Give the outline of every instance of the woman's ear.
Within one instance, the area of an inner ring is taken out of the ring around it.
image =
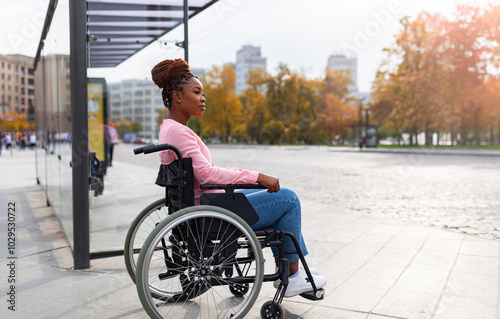
[[[173,101],[177,101],[180,100],[180,96],[179,91],[173,91],[172,93],[172,97]]]

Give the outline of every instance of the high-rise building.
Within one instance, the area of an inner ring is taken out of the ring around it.
[[[249,45],[244,45],[241,49],[237,51],[237,57],[235,65],[236,82],[235,85],[236,92],[239,96],[247,87],[247,80],[249,76],[249,70],[260,68],[266,71],[267,59],[261,56],[261,51],[260,47],[256,47]]]
[[[17,54],[11,54],[9,55],[0,55],[0,71],[1,75],[0,80],[0,101],[2,109],[2,119],[15,113],[22,116],[34,116],[34,73],[33,68],[34,58],[28,56]]]
[[[161,93],[156,85],[150,80],[124,80],[117,83],[111,83],[108,85],[109,95],[109,113],[108,117],[115,122],[123,118],[128,121],[141,123],[142,129],[138,137],[149,140],[158,139],[159,129],[156,120],[158,115],[156,110],[165,107],[162,101]]]
[[[190,67],[191,73],[199,78],[205,73],[205,69],[201,68],[194,68]]]
[[[348,88],[351,92],[355,94],[359,91],[357,84],[357,58],[353,57],[346,57],[345,55],[336,54],[329,56],[328,61],[327,68],[332,70],[339,71],[349,71],[352,79],[353,83],[348,86]]]

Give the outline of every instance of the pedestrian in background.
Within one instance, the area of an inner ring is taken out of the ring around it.
[[[53,130],[50,133],[50,138],[52,146],[52,150],[50,154],[54,154],[55,153],[56,139],[56,132],[57,131]]]
[[[5,135],[6,150],[10,149],[12,146],[12,136],[10,132],[7,132],[6,137]]]
[[[24,151],[26,146],[26,138],[25,133],[24,131],[20,131],[19,133],[18,131],[18,136],[19,148]]]
[[[36,148],[36,136],[35,132],[31,132],[30,137],[29,135],[29,139],[30,149],[32,149]]]
[[[118,143],[119,142],[119,138],[118,133],[113,122],[110,120],[108,120],[108,124],[106,126],[106,140],[108,155],[108,166],[112,166],[113,154],[114,149],[114,145]]]

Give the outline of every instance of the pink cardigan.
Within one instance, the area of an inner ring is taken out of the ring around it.
[[[194,184],[194,193],[195,205],[199,204],[201,194],[205,192],[211,192],[200,189],[200,184],[249,184],[256,183],[258,176],[258,172],[231,168],[220,168],[215,166],[212,162],[209,150],[197,134],[193,132],[190,128],[171,119],[164,119],[160,129],[159,140],[160,144],[168,143],[178,148],[183,157],[188,157],[192,159],[193,170],[195,179]],[[162,164],[169,164],[177,158],[173,151],[168,150],[160,152],[159,156]]]

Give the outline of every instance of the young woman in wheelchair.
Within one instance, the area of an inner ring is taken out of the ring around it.
[[[162,99],[169,112],[168,118],[164,119],[160,130],[159,139],[160,144],[167,143],[178,148],[183,157],[191,158],[195,180],[194,191],[195,205],[200,204],[200,197],[202,193],[212,191],[200,189],[200,184],[259,184],[266,189],[242,190],[259,217],[258,223],[252,225],[252,229],[256,230],[268,227],[274,229],[291,232],[297,240],[304,255],[308,254],[301,230],[301,207],[299,199],[292,190],[280,187],[279,178],[273,176],[244,169],[222,168],[216,166],[212,163],[209,150],[197,134],[192,131],[187,125],[191,116],[202,116],[206,108],[203,87],[202,83],[192,74],[187,63],[181,59],[161,61],[152,70],[152,78],[155,83],[162,91]],[[286,289],[285,297],[290,297],[312,290],[305,271],[299,268],[299,258],[297,254],[286,254],[289,264],[289,283]],[[169,164],[176,159],[175,153],[169,150],[160,152],[160,157],[162,164]],[[326,285],[326,279],[315,270],[310,268],[316,287],[320,289]],[[285,237],[285,251],[294,251],[294,245],[290,238]],[[278,261],[277,254],[273,248],[277,267]],[[275,281],[275,287],[279,286],[279,281]]]

